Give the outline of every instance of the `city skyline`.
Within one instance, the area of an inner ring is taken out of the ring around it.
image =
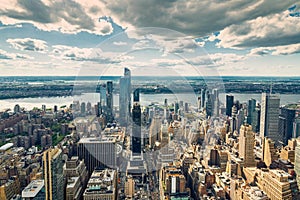
[[[161,4],[153,1],[151,9],[146,8],[149,3],[144,2],[134,3],[129,0],[124,2],[110,1],[92,1],[88,4],[82,1],[49,2],[40,0],[27,2],[11,0],[0,9],[0,42],[1,76],[22,75],[32,76],[43,75],[49,76],[54,75],[95,75],[95,71],[101,75],[122,75],[123,67],[129,67],[133,76],[142,75],[155,75],[159,74],[195,76],[226,76],[230,75],[249,76],[300,76],[298,67],[300,44],[297,39],[300,35],[299,4],[295,1],[266,1],[238,2],[218,2],[174,1]]]

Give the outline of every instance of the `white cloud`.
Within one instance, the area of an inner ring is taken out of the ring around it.
[[[20,50],[35,51],[39,52],[43,52],[47,51],[48,46],[47,46],[45,41],[36,39],[28,38],[19,38],[15,39],[7,39],[6,41],[16,49]]]
[[[255,19],[247,21],[241,24],[236,25],[232,25],[223,29],[217,37],[221,41],[217,44],[219,47],[230,48],[245,48],[268,47],[283,46],[291,44],[299,43],[300,31],[300,18],[290,16],[290,11],[285,11],[280,13],[274,14],[264,17],[259,17]]]
[[[70,0],[60,1],[62,0],[57,1],[39,0],[32,1],[10,0],[8,1],[10,2],[0,8],[0,21],[4,24],[13,24],[23,22],[27,22],[31,23],[39,29],[49,31],[54,30],[72,34],[84,31],[99,35],[110,35],[113,31],[112,23],[108,20],[98,18],[101,16],[105,16],[104,12],[105,8],[104,4],[100,2],[88,2],[79,0],[75,1]]]
[[[286,45],[281,46],[271,47],[262,47],[251,49],[250,54],[251,55],[287,55],[291,54],[300,53],[300,43],[296,44]]]
[[[117,53],[111,52],[103,52],[101,49],[97,48],[81,48],[68,46],[60,45],[54,45],[53,48],[52,54],[50,56],[57,59],[57,58],[65,60],[80,61],[86,61],[99,63],[104,64],[112,64],[119,63],[125,60],[129,60],[134,58],[131,56],[121,55]]]
[[[9,59],[7,60],[14,59],[33,59],[33,57],[29,56],[30,55],[22,54],[10,53],[1,49],[0,50],[0,59]]]
[[[127,42],[119,41],[114,41],[113,44],[117,46],[126,46],[127,44]]]

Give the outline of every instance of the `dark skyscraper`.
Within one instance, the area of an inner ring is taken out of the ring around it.
[[[131,103],[131,73],[129,69],[125,67],[124,72],[124,76],[120,78],[120,84],[119,82],[120,87],[119,104],[119,108],[120,114],[119,121],[121,125],[125,126],[128,124],[128,120],[130,115]]]
[[[113,120],[113,83],[112,81],[108,81],[107,83],[106,90],[106,100],[107,106],[106,104],[107,110],[107,120],[108,122],[112,122]]]
[[[261,105],[260,126],[260,134],[261,138],[267,137],[271,139],[275,142],[276,145],[278,145],[279,141],[282,139],[278,132],[279,112],[280,100],[279,96],[272,94],[263,93],[262,96],[261,101]]]
[[[255,107],[254,113],[253,111],[251,118],[252,116],[251,122],[252,122],[251,126],[252,124],[252,128],[253,132],[258,133],[259,133],[260,129],[260,113],[261,115],[260,105],[259,105]]]
[[[232,107],[234,103],[234,96],[230,95],[226,95],[226,115],[228,116],[232,116]]]
[[[132,153],[134,156],[137,155],[141,155],[141,115],[141,109],[139,99],[139,91],[140,90],[136,89],[133,94],[133,100],[134,98],[132,113],[132,122],[133,120],[132,129]]]
[[[254,99],[250,99],[248,102],[247,117],[247,123],[251,125],[252,123],[252,117],[254,110],[255,112],[256,104],[256,100]]]
[[[282,107],[280,108],[279,121],[279,134],[282,138],[282,141],[284,145],[286,145],[288,144],[288,140],[292,138],[293,128],[293,123],[295,119],[296,114],[296,110],[287,106],[286,107]]]
[[[204,108],[205,106],[205,101],[206,97],[205,99],[206,94],[206,90],[205,89],[201,89],[201,108]]]

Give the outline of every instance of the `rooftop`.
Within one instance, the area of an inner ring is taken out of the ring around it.
[[[44,186],[44,180],[33,180],[22,192],[22,198],[32,198],[36,196]]]

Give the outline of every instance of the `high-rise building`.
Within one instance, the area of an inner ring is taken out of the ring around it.
[[[83,195],[83,199],[86,200],[116,200],[117,198],[117,174],[116,170],[110,169],[107,169],[103,170],[95,170],[92,174],[88,182],[87,188],[86,189]]]
[[[300,190],[300,146],[299,143],[295,149],[295,162],[294,169],[296,173],[296,178],[299,190]]]
[[[105,106],[106,104],[106,85],[105,84],[101,84],[97,87],[99,87],[100,97],[100,102],[102,106]]]
[[[262,93],[261,103],[261,107],[260,128],[260,136],[261,138],[268,137],[274,141],[277,146],[281,140],[281,138],[278,132],[278,128],[279,114],[280,99],[278,95],[271,94],[267,93]]]
[[[113,120],[113,83],[112,81],[108,81],[107,83],[106,90],[106,100],[107,116],[107,120],[108,122],[112,122]]]
[[[119,82],[120,87],[119,104],[119,113],[120,111],[119,117],[119,121],[121,125],[125,126],[129,123],[128,122],[130,116],[131,102],[131,73],[129,69],[128,68],[124,68],[124,76],[120,78],[120,84]]]
[[[247,123],[251,125],[252,125],[252,117],[254,114],[256,107],[256,100],[252,98],[248,101],[247,117]]]
[[[252,114],[251,124],[253,132],[258,133],[259,133],[260,129],[260,112],[261,114],[260,108],[260,104],[258,104],[255,109],[253,113]]]
[[[43,153],[43,171],[45,187],[45,194],[46,192],[45,199],[48,200],[64,199],[64,183],[63,166],[64,164],[62,158],[62,150],[56,147],[55,148],[51,148],[47,150]]]
[[[254,148],[255,136],[252,130],[252,129],[251,125],[245,124],[247,125],[242,125],[240,129],[239,142],[239,157],[244,159],[244,167],[254,167],[256,166],[254,154]]]
[[[152,147],[154,147],[156,142],[159,142],[161,140],[160,136],[161,120],[159,116],[156,116],[152,119],[151,124],[149,129],[150,145]]]
[[[64,172],[66,179],[66,200],[80,200],[83,194],[87,181],[88,177],[88,173],[85,165],[84,162],[79,160],[78,157],[71,157],[73,158],[67,160],[64,166]]]
[[[219,89],[216,88],[212,90],[212,99],[213,111],[213,115],[217,117],[219,116],[219,109],[220,105],[219,98]]]
[[[96,168],[103,169],[107,167],[111,168],[115,168],[117,164],[117,150],[116,141],[115,139],[107,138],[101,139],[103,138],[81,138],[79,142],[78,143],[78,155],[80,159],[83,159],[90,175]]]
[[[286,145],[288,144],[288,140],[292,138],[293,128],[293,123],[295,119],[296,115],[296,110],[291,107],[288,104],[287,106],[281,107],[280,106],[279,122],[279,126],[278,128],[279,134],[281,137],[281,141],[282,141],[284,145]]]
[[[206,99],[205,104],[206,116],[209,117],[211,117],[213,114],[213,101],[212,96],[209,91],[206,91],[205,101]]]
[[[206,89],[201,89],[201,108],[204,108],[205,107],[206,93]]]
[[[300,136],[300,117],[297,116],[294,121],[293,124],[293,138],[296,138]]]
[[[86,111],[86,106],[85,102],[82,102],[81,105],[81,114],[84,115],[85,115]]]
[[[232,109],[234,102],[234,96],[230,95],[226,95],[226,115],[228,116],[232,116]]]
[[[277,154],[276,156],[276,151],[274,141],[273,141],[270,139],[266,137],[264,137],[263,142],[263,154],[262,156],[263,160],[267,166],[268,168],[272,163],[272,162],[278,158]]]
[[[140,155],[141,153],[141,137],[142,139],[141,130],[141,109],[139,101],[139,89],[136,89],[133,94],[133,98],[134,102],[133,101],[132,118],[133,123],[132,126],[132,140],[131,147],[133,155]]]
[[[43,200],[45,199],[45,195],[44,180],[33,180],[30,184],[26,186],[26,187],[22,192],[22,200]]]
[[[174,105],[174,113],[177,114],[178,114],[179,107],[179,103],[177,102],[175,102]]]

